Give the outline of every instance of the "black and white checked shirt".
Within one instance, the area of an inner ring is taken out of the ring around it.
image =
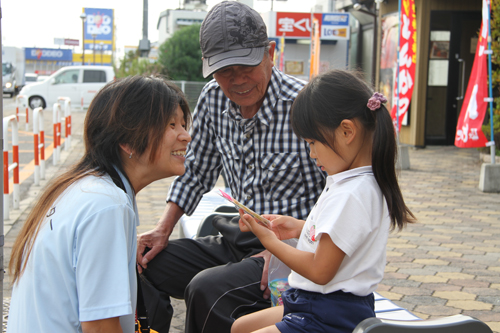
[[[325,174],[318,168],[314,160],[310,158],[308,144],[294,134],[290,122],[290,110],[293,102],[298,93],[304,86],[304,82],[289,76],[273,68],[271,81],[261,108],[253,118],[244,120],[239,111],[239,107],[227,98],[215,80],[210,81],[203,89],[194,112],[191,133],[192,139],[186,155],[186,173],[175,180],[171,186],[167,200],[178,204],[187,215],[191,215],[204,194],[213,188],[223,167],[232,197],[260,214],[280,214],[305,219],[313,207],[325,184]]]

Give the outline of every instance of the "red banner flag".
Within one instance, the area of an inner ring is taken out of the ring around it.
[[[463,148],[485,147],[488,141],[481,129],[486,112],[487,104],[484,99],[488,97],[487,55],[484,51],[488,49],[488,44],[487,39],[488,33],[489,19],[488,4],[483,0],[483,13],[480,36],[478,42],[474,61],[466,93],[458,121],[455,142],[455,146]]]
[[[414,0],[402,0],[400,28],[400,50],[398,53],[398,74],[395,81],[394,94],[394,104],[391,111],[391,116],[395,126],[398,125],[397,130],[399,133],[404,118],[407,113],[413,91],[414,86],[416,62],[416,21]]]

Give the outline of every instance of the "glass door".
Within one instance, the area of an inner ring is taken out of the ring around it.
[[[431,15],[431,29],[429,41],[428,72],[425,130],[425,145],[453,145],[455,136],[457,121],[466,89],[474,58],[477,38],[481,23],[481,12],[433,11]]]

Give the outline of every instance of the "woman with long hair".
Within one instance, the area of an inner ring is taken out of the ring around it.
[[[181,91],[172,84],[159,77],[133,76],[111,82],[101,89],[93,100],[87,112],[84,128],[85,153],[80,161],[50,183],[41,195],[25,222],[13,247],[9,269],[13,282],[13,290],[7,332],[134,332],[135,310],[137,290],[136,271],[136,227],[139,222],[135,196],[141,189],[156,180],[184,173],[184,157],[187,144],[191,139],[186,129],[191,120],[188,104]]]

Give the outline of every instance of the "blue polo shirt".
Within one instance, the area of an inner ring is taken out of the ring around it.
[[[82,332],[81,322],[119,317],[123,332],[134,332],[134,328],[137,285],[135,269],[136,259],[136,227],[139,221],[133,190],[127,180],[121,175],[127,193],[116,186],[108,175],[100,177],[87,176],[70,186],[56,201],[46,215],[34,245],[25,270],[20,279],[13,288],[7,332],[11,333],[28,332]]]

